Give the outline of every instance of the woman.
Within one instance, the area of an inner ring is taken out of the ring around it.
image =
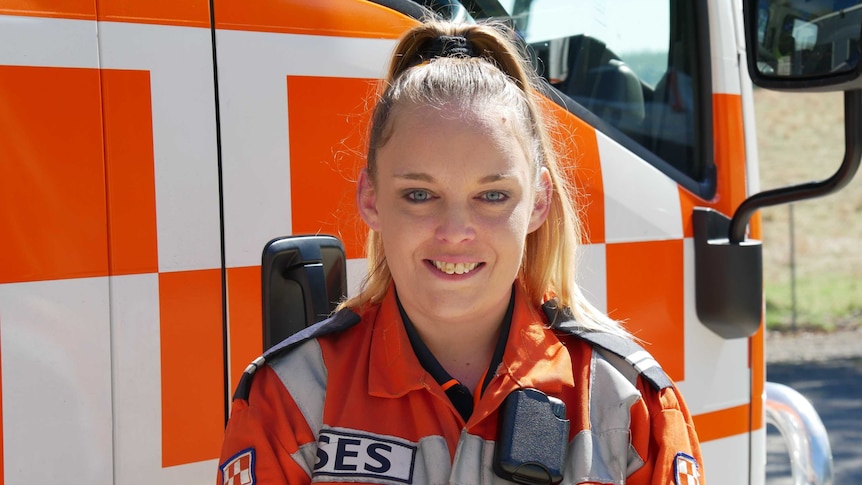
[[[368,241],[369,274],[359,295],[343,303],[336,315],[278,345],[249,368],[236,393],[221,458],[219,483],[436,483],[581,483],[646,484],[703,483],[699,446],[689,413],[672,382],[620,326],[586,303],[573,280],[574,251],[580,235],[569,191],[556,162],[537,103],[537,85],[506,28],[492,25],[467,25],[431,22],[412,29],[399,42],[372,122],[367,163],[358,180],[357,199],[360,214],[370,229]]]

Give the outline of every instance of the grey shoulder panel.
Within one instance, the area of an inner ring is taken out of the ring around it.
[[[285,339],[268,350],[261,356],[256,359],[245,369],[234,394],[232,399],[248,399],[253,377],[257,369],[278,356],[288,352],[292,349],[309,340],[345,330],[359,323],[361,317],[349,309],[343,309],[332,316],[300,331]]]
[[[543,304],[543,311],[554,329],[581,339],[587,342],[594,347],[608,352],[621,358],[630,365],[657,391],[672,386],[672,381],[663,370],[657,361],[641,346],[629,338],[605,332],[587,330],[580,326],[567,308],[558,308],[555,299]]]

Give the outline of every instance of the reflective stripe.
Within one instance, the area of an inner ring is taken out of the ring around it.
[[[567,460],[563,484],[576,484],[586,482],[624,484],[626,478],[644,465],[644,461],[630,444],[629,439],[629,430],[617,429],[600,434],[585,430],[577,434],[569,444],[567,453],[567,457],[591,457],[592,461],[572,459]],[[627,463],[624,470],[613,469],[601,459],[613,445],[627,449],[626,456]]]
[[[496,476],[492,468],[495,445],[495,441],[489,441],[463,431],[459,440],[452,471],[450,483],[465,484],[496,484],[511,483]]]
[[[416,479],[413,483],[444,484],[448,484],[450,479],[449,450],[445,439],[441,436],[430,436],[420,439],[414,475]],[[458,483],[456,479],[450,483]]]
[[[265,358],[262,356],[260,356],[257,358],[244,369],[244,373],[249,373],[253,374],[261,365],[265,363]]]
[[[647,351],[638,351],[626,357],[625,360],[637,369],[641,373],[653,367],[659,367],[658,363]]]
[[[317,448],[317,441],[313,442],[307,443],[299,447],[299,450],[291,455],[295,462],[306,472],[309,477],[311,477],[314,464],[316,460]]]
[[[591,360],[589,403],[590,430],[582,432],[575,436],[569,447],[569,457],[580,456],[593,458],[588,462],[570,459],[567,464],[566,479],[578,483],[584,481],[593,481],[603,483],[624,484],[627,476],[643,466],[644,461],[631,446],[629,429],[631,422],[630,408],[641,396],[634,384],[635,375],[628,375],[623,371],[632,369],[629,365],[621,365],[623,360],[594,351]],[[616,366],[611,360],[617,360]]]
[[[322,426],[323,413],[327,384],[327,370],[323,361],[322,351],[317,340],[309,340],[295,348],[270,364],[273,369],[297,404],[314,435],[318,436]]]

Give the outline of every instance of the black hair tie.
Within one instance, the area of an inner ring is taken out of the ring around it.
[[[420,55],[425,61],[440,57],[452,57],[456,58],[477,57],[471,42],[463,36],[455,36],[441,35],[429,41],[426,46],[421,52]]]

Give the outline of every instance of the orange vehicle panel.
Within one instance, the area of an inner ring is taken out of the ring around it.
[[[745,171],[746,161],[745,142],[743,129],[742,100],[740,95],[720,94],[713,94],[714,158],[717,169],[716,178],[716,194],[712,200],[704,201],[681,187],[679,188],[684,237],[693,238],[692,212],[694,207],[708,206],[729,217],[733,214],[736,208],[747,196]]]
[[[0,225],[5,231],[0,247],[0,283],[103,276],[108,274],[105,179],[102,146],[102,121],[99,71],[94,69],[0,66],[0,93],[16,93],[4,98],[0,112],[0,199]]]
[[[713,94],[713,111],[715,162],[717,168],[717,182],[718,194],[714,200],[715,209],[726,215],[732,215],[736,208],[746,197],[746,158],[742,108],[742,100],[740,95]]]
[[[287,80],[289,129],[291,187],[293,234],[313,234],[320,233],[337,235],[344,243],[347,258],[362,258],[364,252],[365,228],[357,213],[355,203],[355,181],[361,168],[365,166],[367,131],[377,80],[316,77],[289,76]],[[320,214],[327,214],[322,221]],[[358,104],[356,100],[368,100]],[[346,112],[345,106],[352,107]]]
[[[118,0],[96,0],[98,20],[104,21],[127,22],[209,28],[210,22],[209,0],[185,0],[181,1],[169,0],[154,0],[140,1]]]
[[[330,35],[363,38],[397,38],[406,30],[416,24],[416,20],[398,14],[387,8],[366,1],[346,0],[310,1],[304,0],[266,0],[251,2],[232,0],[215,0],[214,5],[216,28],[221,29],[289,33],[315,35]]]
[[[705,442],[717,439],[749,432],[750,422],[750,406],[746,404],[709,413],[697,415],[693,417],[699,440]]]
[[[610,244],[606,245],[608,292],[607,303],[610,316],[625,323],[628,319],[637,322],[637,328],[629,328],[636,338],[648,343],[646,348],[673,380],[684,380],[684,334],[681,325],[684,320],[683,253],[683,240],[657,241]]]
[[[61,2],[46,2],[43,0],[0,0],[0,15],[10,15],[73,19],[86,20],[96,20],[96,5],[94,0],[65,0]]]
[[[110,246],[110,275],[154,273],[158,271],[156,212],[152,116],[149,73],[144,71],[101,70],[105,124],[104,128]]]
[[[602,174],[596,130],[569,112],[545,99],[544,105],[551,115],[550,133],[560,155],[558,162],[569,178],[570,184],[578,189],[575,194],[576,206],[579,210],[583,227],[583,243],[605,243],[605,216]]]
[[[230,348],[229,354],[230,385],[227,389],[232,392],[248,364],[263,353],[263,334],[261,322],[262,309],[261,290],[261,266],[242,267],[227,268],[227,282],[229,333]]]
[[[1,0],[0,5],[0,14],[84,20],[93,20],[187,26],[194,27],[210,27],[209,0],[191,0],[179,2],[168,0],[149,0],[145,2],[133,2],[125,0],[65,0],[61,2],[47,2],[36,0]],[[45,4],[50,3],[50,7]]]
[[[162,424],[162,466],[166,467],[217,458],[225,423],[222,338],[221,269],[159,273]]]

